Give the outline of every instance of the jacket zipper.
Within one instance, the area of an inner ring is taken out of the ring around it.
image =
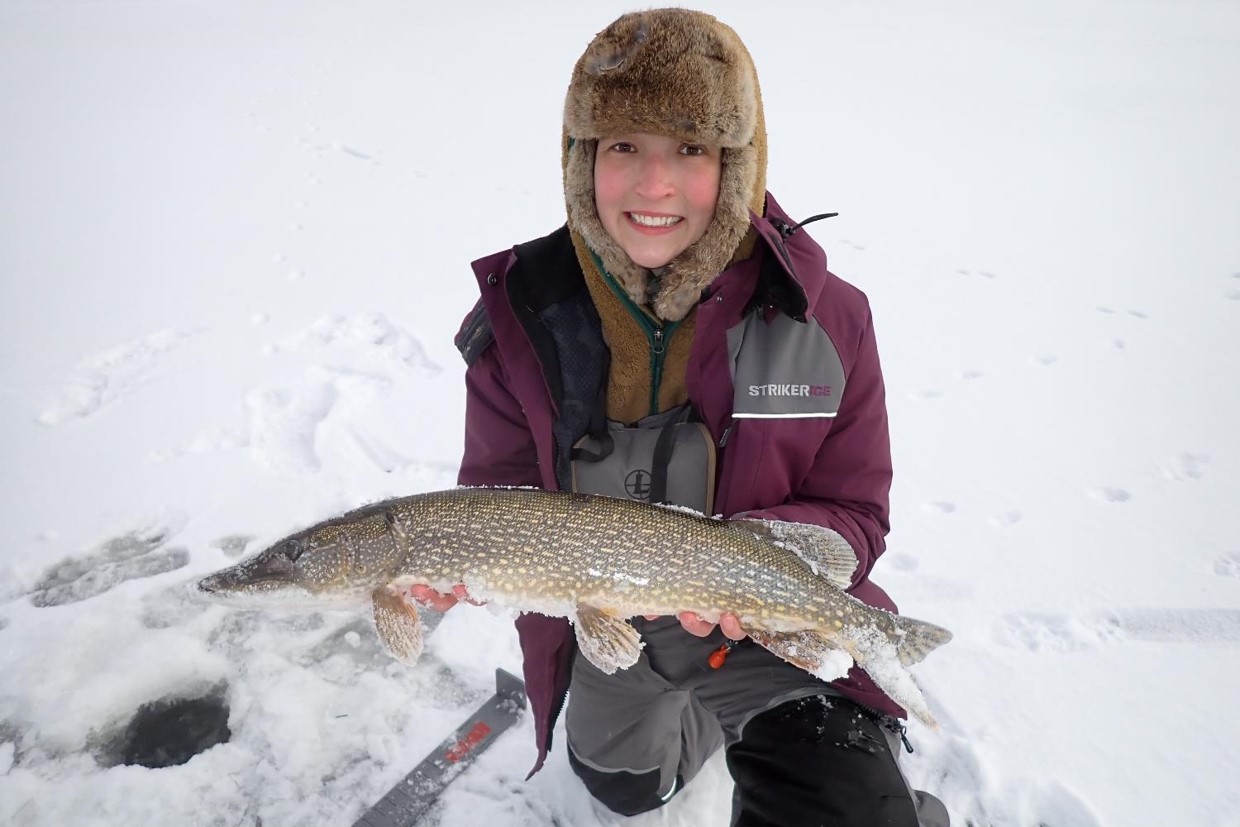
[[[667,344],[680,322],[674,322],[664,327],[657,327],[650,323],[642,314],[640,318],[648,330],[648,336],[651,348],[651,385],[649,413],[653,415],[659,412],[658,407],[658,398],[664,366]]]
[[[680,324],[679,320],[661,327],[655,324],[648,315],[635,305],[623,291],[616,291],[631,314],[637,321],[646,335],[650,348],[650,361],[651,383],[649,402],[649,415],[658,413],[658,399],[667,348],[673,334]]]
[[[667,347],[672,335],[679,326],[680,320],[663,326],[656,325],[651,316],[637,306],[605,268],[600,258],[591,251],[595,264],[604,276],[606,282],[644,332],[650,348],[650,366],[651,384],[649,400],[649,415],[658,413],[658,399]]]

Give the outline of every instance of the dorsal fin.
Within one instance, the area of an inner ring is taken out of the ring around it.
[[[813,524],[753,519],[741,519],[734,522],[788,550],[805,562],[814,574],[825,579],[837,588],[845,590],[852,586],[852,578],[858,564],[858,559],[850,544],[843,536],[834,530]]]

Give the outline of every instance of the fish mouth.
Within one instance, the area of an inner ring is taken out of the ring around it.
[[[273,608],[320,610],[334,606],[352,606],[370,594],[370,588],[353,586],[322,590],[310,589],[304,584],[275,575],[263,576],[252,573],[240,573],[227,570],[206,577],[198,581],[195,587],[196,593],[215,602],[238,607],[252,607],[257,604]]]
[[[291,585],[288,581],[273,577],[253,577],[239,578],[227,572],[222,572],[203,578],[197,584],[197,589],[201,592],[214,596],[225,596],[249,593],[261,593],[287,589]]]
[[[260,559],[256,561],[221,571],[203,578],[196,584],[199,592],[216,597],[269,594],[279,592],[310,592],[305,587],[290,576],[291,572],[286,564],[273,566]]]
[[[317,595],[297,584],[272,578],[239,580],[216,574],[203,579],[198,582],[194,591],[199,597],[214,603],[239,609],[296,610],[321,610],[330,607],[331,600],[325,601],[323,595]]]
[[[258,556],[203,578],[197,584],[199,591],[216,596],[224,596],[232,594],[258,594],[299,588],[296,566],[287,556],[268,550]]]

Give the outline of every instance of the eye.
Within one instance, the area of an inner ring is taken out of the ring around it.
[[[300,539],[294,538],[285,542],[283,550],[286,558],[291,562],[296,562],[305,550],[305,543]]]
[[[693,157],[702,156],[707,154],[706,148],[700,145],[688,144],[683,144],[680,149],[681,154]]]
[[[609,145],[608,149],[610,151],[622,153],[629,153],[636,152],[636,148],[629,142],[620,141]]]

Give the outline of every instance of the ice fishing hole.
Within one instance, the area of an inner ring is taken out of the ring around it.
[[[140,706],[111,751],[114,763],[159,768],[179,765],[212,747],[229,741],[231,733],[227,725],[229,710],[225,697],[225,686],[217,686],[208,693],[198,697],[163,698]]]

